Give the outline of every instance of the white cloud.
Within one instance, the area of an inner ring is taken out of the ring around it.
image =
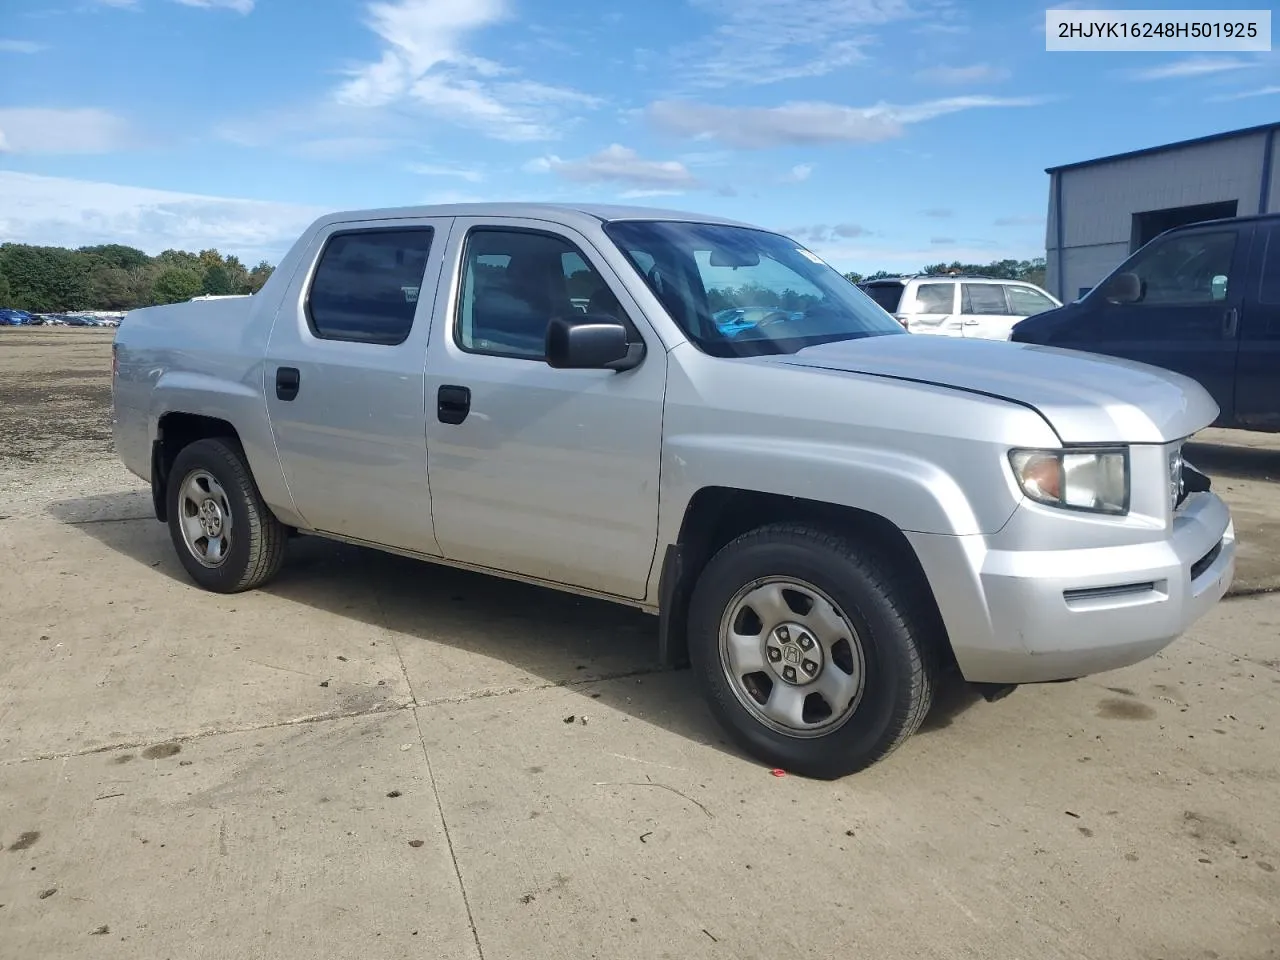
[[[419,163],[411,163],[407,168],[409,172],[425,176],[452,177],[462,179],[468,182],[477,183],[483,181],[483,175],[480,171],[468,168],[448,166],[444,165]]]
[[[566,161],[554,156],[534,159],[525,165],[525,170],[531,172],[552,172],[568,180],[580,183],[598,183],[607,182],[627,184],[638,189],[670,189],[680,187],[695,187],[701,185],[698,179],[680,160],[660,161],[642,159],[636,151],[618,144],[613,144],[594,155],[578,161]]]
[[[153,255],[169,247],[197,251],[213,247],[249,260],[279,258],[308,224],[325,211],[307,206],[193,194],[0,170],[0,236],[18,242],[73,247],[103,243],[121,243],[135,246]]]
[[[652,189],[629,189],[619,194],[620,199],[644,199],[668,196],[680,196],[686,191],[678,190]]]
[[[783,145],[852,142],[878,142],[902,136],[906,125],[969,109],[988,107],[1032,106],[1045,102],[1042,97],[997,97],[973,95],[941,99],[910,105],[879,104],[860,108],[825,102],[789,102],[777,107],[728,107],[688,101],[658,101],[648,106],[648,118],[653,125],[666,133],[701,140],[718,140],[728,145],[743,148],[763,148]]]
[[[255,6],[255,0],[172,0],[174,2],[187,7],[210,9],[226,9],[243,14],[251,13]],[[115,8],[137,10],[141,8],[141,0],[90,0],[98,5]]]
[[[386,152],[395,142],[391,140],[377,137],[350,136],[348,137],[324,137],[300,141],[292,148],[292,152],[307,159],[326,161],[337,161],[364,158]]]
[[[35,54],[47,49],[46,45],[32,41],[12,39],[0,39],[0,53]]]
[[[920,10],[909,0],[805,0],[802,5],[792,0],[689,0],[696,9],[715,18],[719,23],[705,41],[691,44],[676,53],[680,77],[706,87],[756,85],[824,75],[867,59],[865,49],[876,42],[874,28],[925,15],[934,0],[919,0]]]
[[[954,67],[940,65],[919,71],[916,75],[918,79],[948,85],[959,85],[986,82],[998,82],[1009,78],[1012,74],[1008,69],[984,63],[979,63],[968,66]]]
[[[493,138],[510,141],[556,139],[558,122],[567,108],[599,106],[600,100],[573,90],[516,78],[510,68],[468,53],[464,44],[472,33],[505,20],[509,15],[507,0],[390,0],[369,4],[367,24],[386,44],[379,60],[348,71],[349,79],[334,92],[337,103],[373,109],[409,104],[434,116],[477,130]]]
[[[215,9],[221,8],[244,14],[250,13],[254,8],[256,0],[175,0],[181,5],[200,8]]]
[[[1045,220],[1044,216],[1034,215],[1022,215],[1020,216],[1009,216],[997,218],[994,222],[995,226],[1005,227],[1018,226],[1044,226]]]
[[[482,203],[493,201],[495,197],[455,190],[437,191],[422,198],[422,203],[429,205],[460,204]]]
[[[811,176],[814,169],[814,165],[810,163],[796,164],[785,174],[781,178],[782,182],[797,183],[807,181]]]
[[[1260,64],[1256,61],[1228,58],[1189,57],[1154,67],[1133,71],[1129,74],[1133,79],[1141,81],[1153,81],[1210,75],[1230,71],[1252,68]]]
[[[821,224],[795,227],[779,231],[785,235],[809,245],[819,246],[870,235],[872,231],[854,223],[838,223],[834,225]]]
[[[1212,102],[1225,102],[1280,94],[1280,86],[1273,85],[1251,90],[1238,92],[1230,94],[1218,95],[1207,99]]]
[[[129,124],[117,115],[98,109],[15,108],[0,108],[0,152],[24,154],[96,154],[107,153],[127,147],[132,139]]]

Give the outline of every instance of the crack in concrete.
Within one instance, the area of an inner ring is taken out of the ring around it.
[[[404,703],[392,702],[370,708],[349,711],[329,712],[263,724],[207,730],[191,734],[183,734],[116,743],[103,746],[79,750],[29,756],[0,761],[0,767],[43,761],[73,759],[122,750],[133,750],[140,749],[158,742],[171,743],[191,743],[221,736],[258,732],[295,726],[394,713],[413,708],[415,704],[409,701]]]
[[[436,807],[441,826],[446,842],[465,910],[468,923],[479,960],[484,960],[484,953],[470,900],[463,877],[439,789],[422,728],[419,710],[415,707],[413,716]]]
[[[461,704],[489,698],[500,697],[559,688],[569,688],[610,681],[653,675],[668,672],[666,668],[655,667],[615,672],[587,678],[577,678],[516,687],[482,690],[460,695],[446,696],[416,702],[416,706],[427,707]]]
[[[443,697],[420,701],[413,699],[402,703],[391,701],[370,708],[323,713],[263,724],[215,729],[189,734],[180,734],[138,741],[129,741],[78,750],[35,755],[0,761],[0,767],[43,761],[72,759],[121,750],[140,749],[157,742],[190,743],[220,736],[266,731],[305,724],[319,723],[448,705],[457,705],[485,699],[539,692],[552,689],[581,687],[592,684],[669,672],[664,667],[617,672],[588,678],[576,678],[494,690],[482,690],[462,695]],[[406,682],[412,698],[412,687],[406,673]]]
[[[144,516],[93,518],[78,520],[61,520],[62,525],[75,526],[108,523],[116,523],[131,522],[147,520],[155,520],[154,515],[148,514]]]

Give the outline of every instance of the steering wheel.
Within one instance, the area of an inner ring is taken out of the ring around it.
[[[772,310],[757,321],[754,325],[756,328],[772,325],[780,322],[784,322],[790,319],[790,315],[787,311],[779,310]]]

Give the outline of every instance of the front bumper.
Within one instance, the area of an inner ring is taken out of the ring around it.
[[[993,549],[989,538],[908,534],[934,590],[961,673],[971,682],[1025,683],[1072,679],[1127,666],[1153,655],[1184,632],[1226,594],[1235,575],[1236,535],[1227,505],[1211,491],[1190,494],[1176,515],[1169,535],[1158,541],[1083,549],[1031,551]]]

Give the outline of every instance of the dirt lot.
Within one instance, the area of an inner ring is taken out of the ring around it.
[[[1280,957],[1280,592],[1280,470],[1280,439],[1206,431],[1189,454],[1231,501],[1244,547],[1236,595],[1160,656],[1133,668],[1075,683],[1023,689],[995,705],[949,690],[919,735],[885,764],[831,785],[772,775],[725,745],[685,673],[653,667],[654,621],[625,610],[361,550],[301,540],[278,582],[230,600],[199,592],[187,582],[142,487],[113,461],[109,444],[109,330],[0,330],[0,543],[6,560],[0,608],[0,958],[276,958],[799,957],[1255,960]]]

